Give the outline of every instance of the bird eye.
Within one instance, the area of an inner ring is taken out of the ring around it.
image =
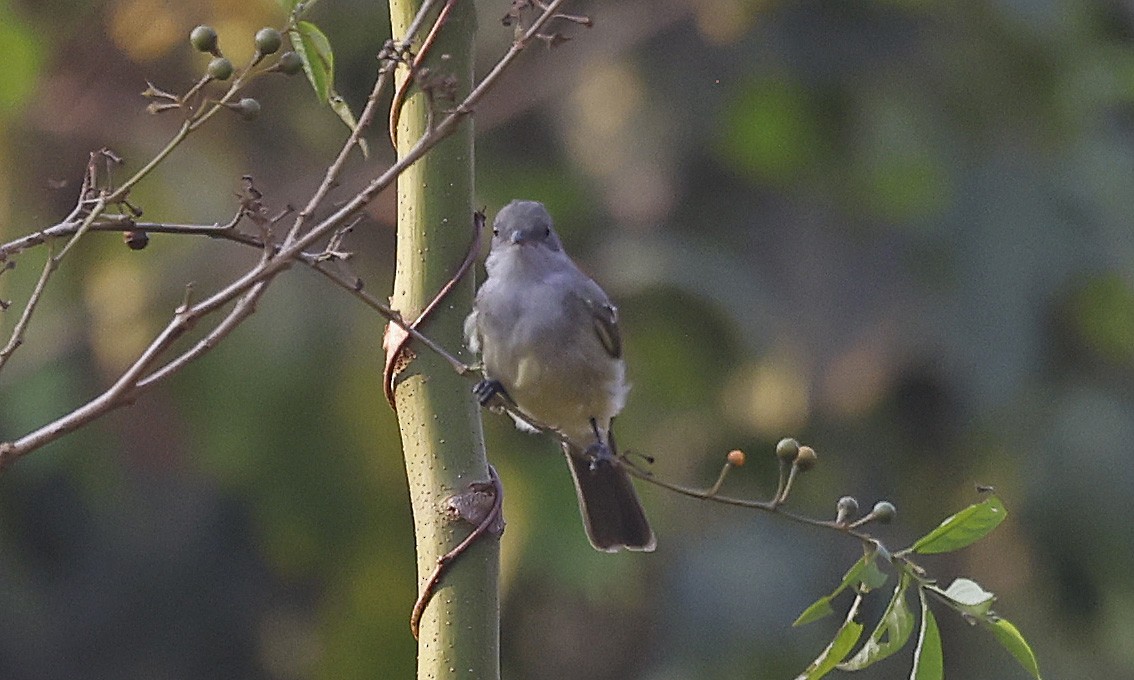
[[[546,238],[550,236],[551,232],[550,227],[545,226],[544,233],[544,237]]]
[[[493,227],[492,232],[493,236],[498,236],[499,234],[499,229],[495,227]]]

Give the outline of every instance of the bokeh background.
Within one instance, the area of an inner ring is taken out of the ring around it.
[[[553,50],[531,49],[477,112],[477,199],[491,214],[516,196],[546,201],[569,248],[620,304],[634,393],[619,423],[621,446],[655,456],[657,475],[696,486],[711,483],[728,449],[744,448],[751,462],[727,481],[731,495],[765,497],[774,485],[773,443],[791,435],[817,448],[821,463],[799,486],[791,507],[826,518],[840,495],[895,502],[900,516],[879,535],[898,548],[978,498],[976,484],[996,486],[1011,518],[978,546],[924,563],[945,582],[966,575],[999,595],[999,610],[1029,637],[1048,678],[1134,678],[1134,541],[1128,500],[1134,491],[1134,3],[1123,0],[862,1],[613,0],[569,3],[596,27],[559,26],[573,40]],[[211,354],[138,402],[25,459],[0,477],[0,677],[10,680],[61,678],[406,678],[413,674],[415,646],[406,625],[415,587],[411,522],[395,420],[380,393],[382,319],[312,273],[296,268],[279,279],[254,316]],[[507,487],[502,639],[505,678],[677,679],[792,678],[823,648],[837,621],[790,629],[800,610],[835,584],[859,550],[851,541],[767,516],[641,488],[660,541],[654,555],[598,555],[585,542],[566,469],[553,444],[486,415],[489,452]],[[208,61],[185,40],[193,25],[210,22],[239,63],[259,26],[283,24],[283,11],[271,0],[0,0],[0,242],[54,223],[69,211],[89,152],[107,145],[137,169],[176,130],[175,114],[145,115],[145,82],[184,91]],[[0,439],[13,439],[96,396],[166,321],[190,280],[206,291],[244,270],[257,255],[231,243],[155,235],[146,251],[128,251],[116,235],[92,235],[59,273],[19,355],[0,375]],[[252,124],[227,115],[193,138],[130,197],[149,220],[224,223],[235,210],[241,174],[252,175],[270,207],[305,201],[346,133],[300,78],[272,77],[253,86],[264,113]],[[312,16],[335,45],[337,88],[357,109],[367,94],[388,29],[385,2],[322,0]],[[1025,678],[1026,674],[986,633],[939,609],[949,679]],[[392,278],[393,196],[382,196],[347,244],[370,291],[386,291]],[[482,73],[507,47],[506,0],[478,0]],[[44,257],[39,250],[0,277],[0,298],[23,301]],[[372,161],[353,160],[339,195],[347,195],[390,162],[387,147],[375,132]],[[909,650],[857,677],[908,678]],[[16,318],[0,313],[5,339]]]

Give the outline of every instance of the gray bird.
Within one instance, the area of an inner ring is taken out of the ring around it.
[[[616,310],[603,290],[577,267],[563,249],[546,208],[539,202],[515,200],[499,211],[494,222],[491,250],[486,261],[487,277],[477,293],[474,309],[465,322],[467,345],[481,356],[486,379],[474,389],[484,405],[501,393],[527,415],[560,433],[569,443],[562,444],[574,478],[581,513],[590,543],[598,550],[612,552],[622,549],[652,551],[657,543],[627,472],[611,459],[610,423],[623,407],[628,391]],[[517,419],[519,429],[532,429]]]

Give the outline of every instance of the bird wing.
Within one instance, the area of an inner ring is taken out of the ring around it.
[[[613,358],[617,359],[622,357],[622,346],[618,323],[618,315],[617,308],[606,300],[597,300],[587,297],[584,301],[590,313],[596,335],[606,351]]]

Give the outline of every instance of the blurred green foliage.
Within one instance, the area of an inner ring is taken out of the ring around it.
[[[0,42],[3,46],[4,67],[0,72],[0,119],[7,118],[35,87],[43,59],[44,46],[36,41],[29,26],[22,23],[17,15],[8,7],[0,6]]]
[[[491,214],[513,197],[545,201],[572,252],[620,304],[633,391],[617,429],[622,447],[656,457],[656,474],[692,485],[711,483],[728,449],[745,448],[751,461],[725,485],[733,495],[766,496],[774,483],[773,442],[788,434],[816,447],[821,462],[796,491],[794,510],[831,517],[838,496],[893,500],[900,514],[880,535],[903,546],[975,500],[974,484],[994,485],[1012,517],[978,545],[925,561],[946,582],[967,575],[999,595],[998,607],[1030,640],[1046,677],[1115,678],[1134,675],[1128,499],[1134,491],[1134,227],[1134,13],[1114,1],[862,2],[711,0],[611,0],[568,4],[595,19],[595,28],[560,26],[573,40],[553,50],[532,49],[476,113],[478,200]],[[209,356],[134,405],[26,459],[0,477],[0,678],[68,677],[407,678],[416,653],[407,622],[415,587],[409,507],[394,418],[381,396],[381,319],[299,268],[280,278],[254,316]],[[832,636],[831,625],[790,629],[792,618],[839,580],[859,548],[762,516],[641,489],[660,541],[654,555],[600,555],[586,546],[563,460],[549,441],[515,432],[505,420],[486,415],[489,451],[506,484],[503,641],[505,678],[782,678],[798,674]],[[108,145],[137,169],[177,127],[174,118],[145,116],[144,83],[183,90],[208,63],[185,39],[195,24],[212,23],[237,64],[251,52],[255,30],[284,21],[278,2],[12,1],[0,5],[0,242],[54,222],[69,211],[89,152]],[[190,280],[203,292],[243,271],[258,255],[229,244],[154,235],[148,249],[133,253],[113,235],[93,237],[56,279],[24,347],[0,376],[0,439],[13,438],[96,395],[169,316]],[[149,220],[227,222],[243,174],[251,174],[272,208],[304,201],[347,133],[299,80],[277,77],[253,87],[264,111],[252,124],[224,115],[177,153],[131,197]],[[335,49],[335,87],[357,111],[369,90],[388,25],[385,3],[321,0],[312,17]],[[1014,660],[984,633],[939,614],[947,678],[1027,677]],[[391,284],[393,196],[384,196],[348,240],[354,269],[378,295]],[[509,3],[479,0],[482,74],[513,37],[499,22]],[[0,277],[0,299],[24,300],[45,254],[33,250]],[[338,195],[347,196],[391,160],[378,125],[369,161],[353,156]],[[908,677],[911,659],[901,654],[854,677]],[[5,339],[15,320],[0,312]]]

